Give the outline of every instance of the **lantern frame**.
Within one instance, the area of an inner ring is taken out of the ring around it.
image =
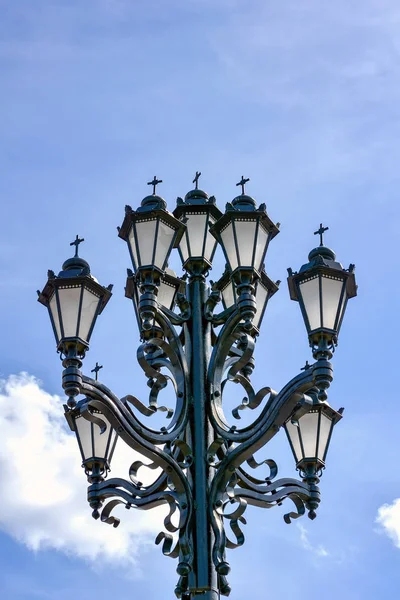
[[[78,255],[64,262],[61,272],[56,276],[52,270],[48,271],[48,280],[42,292],[38,292],[38,301],[47,307],[59,351],[66,352],[70,346],[75,346],[79,354],[84,354],[89,345],[90,340],[97,318],[101,313],[112,295],[112,284],[106,288],[99,284],[91,274],[89,264]],[[76,318],[76,324],[75,335],[65,335],[66,321],[66,306],[62,306],[60,295],[61,290],[80,288]],[[85,327],[87,334],[83,337],[81,329],[82,321],[83,301],[85,290],[99,299],[92,316],[90,325]],[[52,307],[54,297],[55,303]]]
[[[338,335],[343,321],[348,299],[357,295],[357,287],[354,274],[354,265],[350,265],[348,270],[344,269],[341,263],[337,262],[335,253],[330,249],[323,246],[319,246],[311,251],[308,258],[309,262],[301,267],[300,271],[296,274],[289,268],[288,286],[291,299],[299,302],[303,318],[311,344],[317,344],[323,337],[329,344],[336,344]],[[334,279],[342,282],[342,288],[339,297],[335,314],[333,328],[324,326],[324,315],[325,307],[323,285],[323,279]],[[303,296],[301,285],[318,277],[318,312],[319,326],[311,328],[311,315],[309,315]]]
[[[261,204],[257,210],[255,200],[249,196],[242,194],[226,205],[226,212],[210,229],[210,231],[221,245],[227,262],[232,273],[241,268],[251,269],[258,273],[262,268],[270,240],[279,233],[279,228],[273,222],[267,214],[265,204]],[[241,240],[235,227],[237,222],[255,222],[254,238],[251,240]],[[230,224],[232,226],[233,246],[234,246],[233,255],[231,255],[232,249],[228,249],[224,243],[222,234]],[[261,253],[257,253],[257,244],[260,228],[262,228],[266,234],[266,241]],[[248,246],[252,242],[252,256],[250,264],[244,264],[243,255],[244,246]],[[235,254],[235,260],[233,260]]]
[[[185,224],[189,221],[191,216],[198,215],[205,215],[204,229],[201,252],[196,254],[192,251],[193,239],[191,239],[190,229],[187,225],[178,247],[178,250],[182,263],[183,268],[189,272],[196,271],[198,267],[203,270],[207,270],[211,268],[218,242],[210,232],[210,228],[222,217],[222,212],[216,207],[216,201],[214,196],[208,197],[207,193],[198,189],[194,189],[186,194],[185,199],[177,198],[177,205],[173,213],[175,217]],[[182,248],[184,243],[186,246],[186,253]],[[212,241],[212,247],[210,252],[209,245]]]
[[[128,204],[125,208],[125,218],[118,232],[119,237],[127,242],[131,258],[134,271],[137,272],[143,270],[153,270],[163,273],[167,266],[169,257],[172,249],[177,247],[185,231],[185,225],[171,214],[166,208],[166,202],[160,197],[156,195],[146,196],[142,202],[140,207],[135,211]],[[153,238],[152,259],[148,262],[142,262],[140,248],[143,242],[138,234],[136,224],[146,222],[155,222],[155,226]],[[156,266],[156,261],[159,239],[158,235],[160,223],[165,223],[173,232],[168,249],[160,264]]]
[[[296,470],[304,472],[311,465],[317,471],[325,468],[325,462],[331,439],[334,426],[341,420],[343,408],[338,411],[334,410],[327,402],[315,401],[307,412],[302,412],[296,419],[296,413],[285,423],[284,427],[296,464]],[[314,442],[315,450],[313,455],[306,456],[305,445],[305,435],[302,428],[302,419],[308,419],[307,415],[318,413]],[[322,416],[330,420],[329,430],[325,437],[325,447],[320,450]]]
[[[85,397],[72,409],[64,405],[66,419],[71,430],[75,433],[79,449],[82,459],[82,465],[87,476],[95,475],[101,477],[110,470],[111,463],[118,438],[118,434],[101,411],[87,405],[87,400]],[[90,439],[89,443],[92,453],[89,457],[86,446],[88,440],[84,443],[82,437],[82,432],[77,424],[80,419],[84,419],[90,428]],[[102,453],[95,452],[99,446],[99,436],[107,435],[107,439]],[[89,411],[92,418],[86,419],[83,413]],[[106,429],[103,428],[105,424]],[[95,428],[100,430],[99,432]]]

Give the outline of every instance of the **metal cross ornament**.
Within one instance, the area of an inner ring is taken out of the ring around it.
[[[73,256],[77,257],[78,255],[78,248],[80,244],[80,243],[84,242],[84,238],[79,238],[79,237],[77,234],[76,237],[74,241],[70,243],[70,246],[75,246],[75,255]]]
[[[320,246],[323,246],[323,235],[325,231],[329,230],[329,227],[323,227],[323,225],[321,222],[320,227],[316,232],[315,230],[314,235],[319,235],[320,237]]]
[[[93,373],[95,373],[95,379],[97,382],[98,378],[98,373],[103,367],[103,365],[99,365],[97,361],[95,367],[90,371]]]
[[[149,182],[147,182],[147,185],[152,185],[153,187],[153,195],[157,194],[156,193],[156,186],[160,183],[162,183],[162,180],[158,180],[157,177],[158,176],[154,176],[153,180]]]
[[[242,188],[242,195],[246,194],[245,193],[245,184],[250,181],[250,178],[245,178],[242,176],[240,181],[235,185],[237,186],[241,186]]]
[[[201,175],[201,172],[196,171],[195,178],[194,178],[192,183],[195,183],[195,188],[197,191],[198,187],[198,180]]]

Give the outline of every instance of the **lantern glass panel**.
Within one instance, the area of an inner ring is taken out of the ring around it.
[[[176,290],[175,286],[169,285],[165,281],[161,280],[158,292],[157,298],[159,303],[172,311]]]
[[[343,279],[329,277],[324,274],[321,278],[322,286],[323,317],[323,327],[330,329],[335,329],[336,318],[340,304],[341,295],[344,283]]]
[[[255,327],[259,328],[261,323],[261,317],[262,319],[265,304],[268,298],[268,289],[263,285],[261,281],[258,281],[256,289],[255,298],[256,298],[257,310],[255,315],[253,319],[253,323]]]
[[[256,242],[255,253],[254,266],[257,270],[261,271],[266,248],[268,241],[268,233],[259,222],[258,229],[258,233]]]
[[[154,266],[163,271],[164,266],[169,254],[174,240],[175,234],[175,229],[162,220],[159,220],[159,225],[157,235],[157,240],[153,237],[152,244],[156,243],[156,249],[154,262]]]
[[[156,243],[156,229],[157,219],[140,221],[136,221],[133,225],[136,229],[137,238],[138,242],[140,259],[139,260],[138,266],[145,266],[152,265],[153,263],[154,244]]]
[[[255,241],[257,222],[254,220],[244,220],[234,219],[235,227],[240,260],[240,266],[249,267],[253,267],[253,252]]]
[[[79,414],[75,419],[75,426],[82,456],[83,461],[93,457],[92,432],[92,423]]]
[[[319,279],[318,274],[312,278],[304,280],[299,282],[299,291],[301,295],[309,322],[310,330],[318,329],[321,325],[320,306]]]
[[[56,331],[57,341],[58,343],[61,339],[61,331],[59,317],[57,304],[56,295],[54,292],[49,303],[49,306],[53,321]]]
[[[59,286],[58,291],[63,330],[63,337],[75,337],[77,333],[78,316],[80,303],[81,289],[81,285],[76,286],[60,287]]]
[[[299,420],[299,424],[300,430],[304,453],[304,458],[316,458],[316,446],[318,430],[319,412],[312,411],[303,415]]]
[[[209,227],[215,223],[215,219],[209,215],[208,224],[207,222],[206,241],[204,254],[204,258],[210,262],[212,260],[216,247],[217,241],[214,237],[209,231]]]
[[[342,303],[340,309],[336,326],[336,330],[339,331],[344,312],[346,307],[348,298],[346,288],[342,299]]]
[[[300,441],[299,434],[299,428],[298,424],[293,424],[290,420],[285,424],[287,434],[292,445],[295,456],[296,463],[298,462],[303,458]]]
[[[134,226],[135,228],[134,224],[130,229],[128,239],[130,247],[132,253],[133,263],[134,269],[137,269],[139,265],[137,250],[134,232]]]
[[[228,285],[221,291],[224,308],[227,309],[229,308],[236,303],[236,299],[234,287],[232,281],[229,281]]]
[[[187,229],[187,235],[189,240],[190,250],[190,257],[202,257],[203,255],[204,241],[206,233],[207,221],[207,213],[198,213],[200,214],[190,213],[186,215],[188,219],[186,223]]]
[[[323,461],[325,457],[326,452],[330,434],[332,426],[332,420],[323,412],[321,412],[320,430],[319,434],[318,453],[317,457]]]
[[[92,429],[94,452],[94,457],[107,459],[108,452],[110,448],[111,437],[113,432],[113,429],[110,424],[105,417],[101,413],[100,418],[105,421],[107,426],[105,431],[101,434],[101,429],[97,424],[92,424]]]
[[[229,222],[227,226],[222,230],[220,234],[228,262],[232,271],[236,269],[239,266],[238,261],[235,242],[233,232],[232,222]]]
[[[179,249],[181,254],[182,262],[184,263],[188,260],[189,256],[189,252],[187,238],[187,234],[188,236],[187,230],[186,230],[182,237],[179,245]]]
[[[81,339],[88,341],[88,337],[94,318],[95,318],[100,299],[95,293],[87,288],[84,288],[83,293],[81,312],[79,330],[78,334]]]

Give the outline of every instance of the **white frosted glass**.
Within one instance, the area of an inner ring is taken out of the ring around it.
[[[255,254],[254,267],[261,272],[262,268],[262,264],[264,257],[265,250],[268,240],[268,233],[259,223],[258,227],[258,231]]]
[[[134,263],[133,265],[134,269],[137,269],[139,265],[138,260],[137,251],[134,233],[134,229],[132,226],[129,233],[128,239],[132,254]]]
[[[347,302],[347,291],[345,290],[343,297],[342,304],[340,308],[340,311],[338,320],[337,324],[338,332],[341,325],[341,322],[342,318]]]
[[[137,237],[138,241],[140,260],[139,266],[145,266],[152,265],[154,245],[155,243],[156,220],[148,220],[146,221],[138,221],[132,226],[136,226]]]
[[[229,263],[231,270],[235,270],[238,266],[238,262],[236,249],[233,234],[232,223],[230,222],[226,227],[220,234],[227,259]]]
[[[182,261],[183,263],[187,261],[189,257],[189,253],[187,241],[187,230],[182,237],[179,246],[180,251],[182,256],[181,255]]]
[[[240,266],[249,267],[253,266],[253,252],[255,240],[256,225],[257,225],[256,221],[235,220],[234,224],[236,232],[237,242],[239,250]]]
[[[301,448],[299,437],[299,429],[298,425],[294,425],[290,420],[286,424],[286,428],[287,434],[291,443],[293,447],[296,462],[298,462],[303,458]]]
[[[303,445],[304,453],[304,458],[312,458],[316,457],[316,445],[318,428],[318,424],[319,412],[309,412],[302,416],[299,420],[300,431]]]
[[[229,283],[222,291],[222,297],[225,308],[226,309],[230,308],[234,303],[235,305],[235,294],[234,289],[232,283]]]
[[[94,456],[97,458],[101,458],[105,459],[106,455],[107,447],[110,436],[112,433],[112,429],[109,423],[102,414],[98,414],[98,416],[101,420],[105,421],[107,426],[105,431],[102,433],[100,427],[93,423],[94,451],[95,449]]]
[[[341,294],[344,283],[342,279],[335,279],[322,276],[322,291],[323,313],[323,326],[330,329],[334,329],[337,313],[338,312]]]
[[[77,335],[77,325],[81,291],[81,285],[74,287],[58,288],[61,315],[64,333],[64,337],[73,337]]]
[[[324,460],[324,458],[331,428],[332,422],[324,413],[321,413],[320,434],[319,438],[318,451],[318,455],[317,455],[320,460]]]
[[[60,324],[57,305],[56,296],[55,292],[51,299],[49,304],[51,313],[56,331],[57,337],[57,342],[59,342],[61,338],[61,333]]]
[[[186,223],[188,233],[190,249],[190,253],[191,257],[202,257],[203,255],[204,237],[206,232],[207,220],[207,213],[199,214],[189,213],[186,215],[188,219]]]
[[[173,302],[176,289],[175,287],[167,284],[163,281],[161,281],[158,292],[157,300],[161,304],[172,311],[173,306]]]
[[[90,421],[81,416],[77,416],[75,420],[75,425],[79,439],[81,447],[82,457],[83,461],[93,457],[92,440],[92,431],[91,429],[92,425]]]
[[[116,444],[118,439],[118,435],[116,431],[113,428],[112,431],[110,445],[108,453],[108,462],[110,466],[111,462],[114,452]]]
[[[213,256],[217,242],[217,241],[214,237],[209,231],[209,226],[214,224],[216,220],[211,217],[210,217],[208,222],[207,229],[206,238],[206,242],[204,254],[204,258],[210,262]]]
[[[81,311],[79,330],[78,334],[81,339],[88,341],[88,334],[95,316],[96,312],[99,302],[100,298],[91,291],[85,288],[83,292],[82,306]]]
[[[300,282],[299,288],[303,301],[309,322],[311,331],[320,327],[321,327],[320,312],[319,276],[316,276],[315,278]]]
[[[175,230],[164,222],[160,220],[159,225],[156,246],[156,251],[155,256],[154,265],[160,269],[163,269],[165,261],[169,254],[170,250],[172,246],[175,233]]]
[[[257,309],[256,313],[253,319],[253,323],[255,327],[259,328],[261,323],[260,321],[268,295],[268,290],[262,284],[260,280],[257,285],[255,296],[256,299]]]

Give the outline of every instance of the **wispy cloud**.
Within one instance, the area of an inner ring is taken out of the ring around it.
[[[160,513],[123,512],[123,526],[115,529],[92,519],[90,509],[86,502],[86,478],[80,466],[80,458],[75,438],[66,429],[60,399],[45,392],[34,378],[26,373],[0,381],[0,435],[2,450],[0,458],[1,505],[0,526],[2,530],[32,550],[53,549],[91,561],[101,558],[109,562],[123,562],[131,567],[137,563],[138,552],[146,546],[160,529]],[[132,461],[132,451],[124,448],[125,444],[117,445],[113,472],[123,471]]]
[[[318,557],[325,557],[329,556],[329,553],[322,544],[315,545],[310,542],[308,534],[308,530],[301,524],[296,524],[300,532],[300,538],[303,548]]]

